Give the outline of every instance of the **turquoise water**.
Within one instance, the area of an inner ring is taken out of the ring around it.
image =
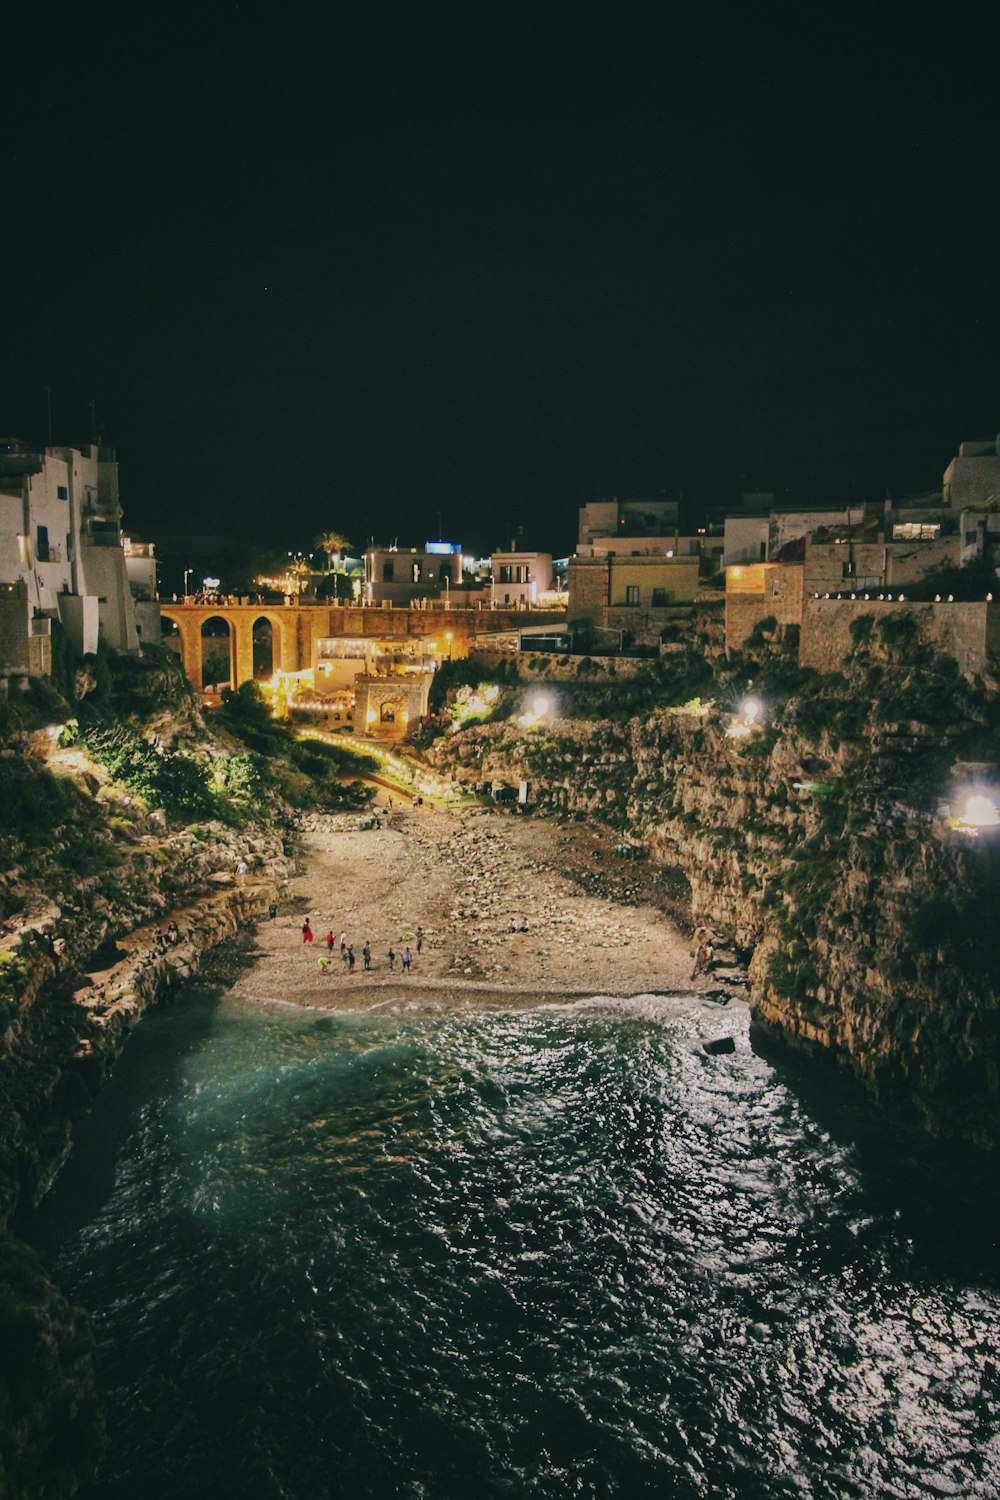
[[[587,1496],[743,1497],[994,1496],[1000,1491],[999,1285],[993,1207],[917,1156],[905,1161],[875,1115],[755,1056],[742,1014],[669,998],[497,1012],[412,1009],[343,1016],[254,1007],[204,991],[144,1019],[94,1112],[80,1127],[74,1160],[28,1232],[70,1293],[94,1312],[111,1437],[107,1463],[88,1500],[176,1497],[542,1497]],[[736,1030],[736,1054],[707,1058],[698,1036]]]

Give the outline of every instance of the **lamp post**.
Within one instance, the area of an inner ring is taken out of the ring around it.
[[[188,597],[188,580],[193,569],[189,567],[184,570],[184,590],[183,588],[185,603]]]

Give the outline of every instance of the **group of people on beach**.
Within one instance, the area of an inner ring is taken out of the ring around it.
[[[322,941],[327,952],[317,960],[320,971],[332,972],[336,970],[335,953],[339,946],[341,972],[354,973],[358,955],[354,942],[348,941],[346,932],[340,932],[339,945],[331,928]],[[387,953],[389,971],[394,972],[398,955],[401,962],[401,973],[409,974],[414,958],[414,952],[409,941],[400,940],[399,950],[390,942]],[[373,969],[371,940],[366,938],[361,950],[364,972]],[[301,933],[303,945],[311,945],[315,940],[310,919],[307,915],[302,924]],[[414,941],[417,955],[421,953],[424,940],[423,928],[418,925]]]

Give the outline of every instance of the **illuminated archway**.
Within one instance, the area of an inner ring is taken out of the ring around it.
[[[234,633],[228,620],[220,615],[211,615],[203,621],[200,633],[202,684],[208,689],[232,686],[235,678],[234,661]]]
[[[253,678],[270,678],[281,664],[281,635],[280,626],[268,616],[262,615],[253,620],[252,629]]]

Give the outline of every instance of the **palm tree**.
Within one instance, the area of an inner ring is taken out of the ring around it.
[[[330,530],[320,534],[315,538],[314,545],[318,550],[322,550],[326,556],[328,571],[336,571],[339,567],[342,554],[351,544],[349,539],[338,531]]]

